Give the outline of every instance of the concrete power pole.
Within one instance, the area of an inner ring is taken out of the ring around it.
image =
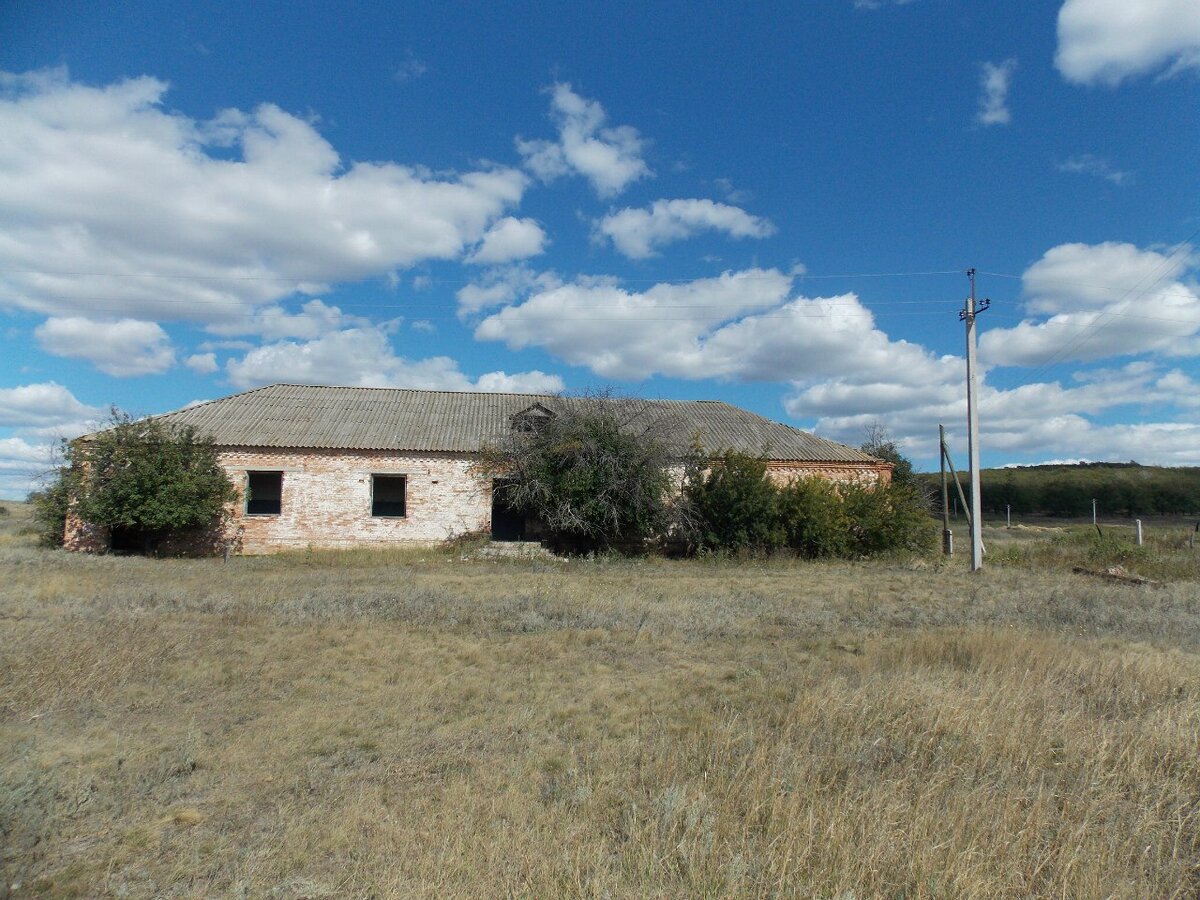
[[[981,571],[983,553],[980,485],[978,403],[976,379],[976,341],[975,324],[977,314],[990,307],[990,299],[984,299],[977,304],[975,293],[975,268],[966,271],[972,288],[964,309],[960,314],[960,319],[966,323],[968,431],[968,449],[971,495],[971,514],[970,518],[971,538],[971,571]]]

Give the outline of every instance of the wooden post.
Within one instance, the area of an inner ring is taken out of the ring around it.
[[[939,425],[940,462],[943,529],[943,553],[948,556],[953,554],[953,536],[950,526],[949,515],[950,517],[948,486],[946,466],[947,459],[944,429],[944,425]]]

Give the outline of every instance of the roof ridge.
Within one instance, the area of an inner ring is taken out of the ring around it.
[[[299,382],[278,382],[229,396],[235,397],[245,393],[251,393],[255,390],[278,387],[315,388],[329,390],[357,390],[403,392],[410,393],[493,396],[552,398],[563,396],[558,394],[500,391],[470,390],[458,390],[383,386],[314,384]]]

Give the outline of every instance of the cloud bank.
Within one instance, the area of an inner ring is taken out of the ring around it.
[[[494,258],[535,252],[538,243],[528,220],[499,222],[524,194],[529,178],[518,169],[495,166],[459,173],[435,173],[416,165],[344,161],[313,124],[268,103],[248,112],[230,108],[202,121],[171,111],[165,104],[166,82],[143,76],[97,88],[72,81],[64,70],[0,77],[0,199],[6,226],[0,240],[0,304],[49,314],[226,324],[249,316],[255,308],[296,293],[316,294],[328,283],[361,280],[426,261],[459,259],[482,241],[474,254]]]

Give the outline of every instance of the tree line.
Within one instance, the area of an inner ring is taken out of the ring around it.
[[[1088,463],[981,470],[981,507],[986,516],[1003,516],[1009,508],[1013,515],[1037,515],[1070,518],[1091,517],[1094,499],[1101,515],[1129,517],[1156,515],[1200,515],[1200,468],[1174,468],[1147,466],[1130,463]],[[940,491],[939,475],[923,474],[916,477],[930,490]]]

